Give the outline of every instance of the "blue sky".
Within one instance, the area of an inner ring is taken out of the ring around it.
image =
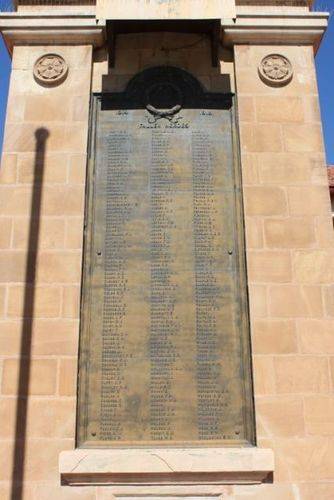
[[[334,60],[333,56],[334,52],[334,0],[316,0],[314,6],[315,10],[324,11],[329,11],[333,13],[330,18],[329,25],[316,57],[316,63],[320,101],[326,149],[327,164],[334,164],[334,77]]]
[[[328,164],[334,164],[334,60],[333,56],[334,52],[334,13],[330,20],[328,29],[316,57],[316,64],[322,116]],[[3,129],[8,89],[8,85],[10,68],[10,59],[4,46],[3,41],[0,36],[0,151],[2,146],[3,134]],[[324,11],[334,11],[334,0],[316,0],[314,6],[315,10]],[[10,0],[0,0],[0,10],[5,10],[5,6],[8,6]]]
[[[7,52],[2,39],[0,35],[0,151],[2,146],[3,132],[6,104],[7,98],[9,77],[10,67],[10,59]],[[0,0],[0,6],[2,1]]]

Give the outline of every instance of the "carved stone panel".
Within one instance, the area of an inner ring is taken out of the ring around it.
[[[285,56],[278,54],[271,54],[263,58],[259,66],[259,74],[261,78],[267,85],[276,86],[283,86],[288,84],[291,80],[293,76],[293,71],[292,66],[290,62]]]
[[[63,57],[57,54],[49,53],[50,54],[45,54],[38,58],[34,66],[34,75],[35,79],[38,83],[50,86],[57,85],[61,83],[66,79],[68,72],[68,66],[66,62]]]
[[[235,4],[234,0],[193,0],[190,2],[186,0],[152,0],[148,2],[147,0],[127,0],[126,2],[119,0],[96,0],[96,11],[97,17],[108,19],[119,19],[123,20],[128,19],[143,19],[147,20],[168,19],[210,19],[235,18],[236,14]]]
[[[92,153],[87,210],[80,366],[79,441],[82,446],[210,444],[248,444],[253,442],[252,393],[251,386],[240,191],[233,132],[232,99],[230,95],[206,94],[189,74],[173,68],[157,68],[145,72],[132,80],[124,94],[103,95],[96,99],[92,136]]]

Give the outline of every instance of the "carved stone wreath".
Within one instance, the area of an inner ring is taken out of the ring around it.
[[[261,62],[259,66],[259,74],[261,78],[266,84],[274,86],[282,86],[287,84],[291,81],[293,74],[293,70],[292,66],[290,62],[287,58],[282,55],[276,54],[272,54],[265,57]]]
[[[65,60],[60,55],[49,53],[51,54],[46,54],[38,58],[34,66],[34,76],[37,82],[41,84],[48,85],[55,85],[59,84],[64,81],[67,75],[68,71],[68,66]]]

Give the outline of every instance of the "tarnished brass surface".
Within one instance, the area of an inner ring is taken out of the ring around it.
[[[93,158],[89,179],[80,365],[79,442],[82,446],[107,446],[167,444],[245,444],[253,442],[253,427],[245,279],[240,204],[240,190],[234,154],[232,107],[226,104],[220,109],[208,108],[188,109],[182,106],[182,96],[167,88],[168,102],[153,100],[146,106],[108,106],[108,98],[96,100]]]

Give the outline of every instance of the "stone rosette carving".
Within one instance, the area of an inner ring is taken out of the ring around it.
[[[37,82],[43,85],[47,85],[51,86],[60,84],[66,79],[68,72],[68,65],[62,56],[56,54],[51,53],[40,56],[35,63],[34,68],[34,76]]]
[[[261,78],[267,85],[276,86],[283,86],[289,83],[293,76],[293,70],[292,66],[290,62],[285,56],[278,54],[271,54],[263,58],[259,66],[259,74]]]

